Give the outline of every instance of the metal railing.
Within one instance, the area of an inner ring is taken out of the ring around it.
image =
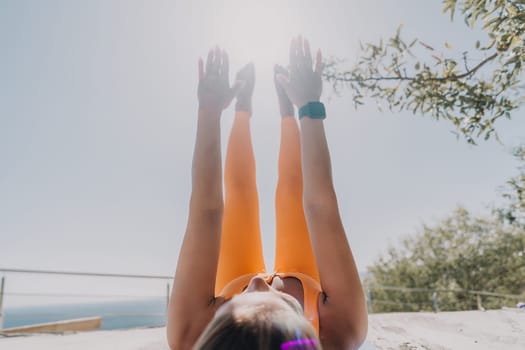
[[[366,294],[369,313],[374,313],[374,304],[381,305],[395,305],[406,308],[410,308],[418,303],[390,300],[383,300],[375,298],[373,294],[373,290],[379,290],[396,291],[406,293],[428,293],[432,297],[428,299],[434,312],[440,312],[440,302],[439,295],[443,293],[458,293],[476,296],[478,309],[484,309],[482,303],[482,297],[493,297],[518,301],[521,297],[518,295],[497,293],[485,291],[481,291],[454,289],[447,289],[415,288],[394,286],[372,285],[365,285]],[[140,279],[167,280],[165,292],[166,302],[166,310],[169,302],[170,294],[170,282],[173,277],[164,275],[134,274],[107,273],[52,270],[21,269],[13,268],[0,268],[0,273],[6,274],[20,274],[74,276],[105,278],[117,278]],[[0,329],[2,329],[3,323],[3,316],[4,296],[34,297],[85,298],[134,298],[159,297],[159,295],[152,296],[148,295],[120,294],[58,293],[41,293],[16,291],[16,292],[7,291],[5,287],[6,283],[5,275],[1,280],[0,289]],[[143,314],[134,313],[132,314],[107,314],[105,317],[159,316],[159,314]]]
[[[164,290],[166,301],[166,310],[163,315],[156,313],[145,313],[107,314],[103,315],[104,318],[127,317],[141,317],[150,316],[157,317],[162,316],[166,317],[167,307],[170,295],[170,282],[174,276],[160,275],[107,273],[54,270],[19,269],[17,268],[0,268],[0,274],[20,274],[43,275],[70,276],[75,276],[105,278],[145,279],[152,280],[167,280],[166,287]],[[5,305],[4,296],[31,297],[84,298],[138,298],[161,297],[161,295],[116,294],[70,293],[44,293],[16,291],[11,292],[6,287],[6,277],[2,275],[0,286],[0,329],[3,328],[4,315],[3,311]],[[59,313],[37,313],[29,316],[42,317],[57,317],[62,315]]]
[[[482,302],[482,297],[494,297],[504,299],[508,299],[518,301],[524,296],[513,294],[507,294],[484,291],[456,289],[447,289],[437,288],[433,289],[429,288],[417,288],[393,286],[373,285],[365,286],[368,309],[369,314],[374,312],[373,304],[394,305],[405,307],[409,307],[413,305],[420,305],[417,303],[406,302],[400,301],[375,299],[373,296],[373,290],[380,290],[397,291],[407,293],[428,293],[432,295],[431,299],[433,312],[440,312],[440,307],[439,294],[446,293],[451,293],[472,295],[476,297],[477,310],[484,310]]]
[[[130,278],[145,279],[172,279],[174,276],[156,275],[132,274],[103,273],[89,272],[55,271],[57,270],[42,270],[24,269],[4,268],[0,268],[0,272],[17,273],[39,274],[56,275],[64,275],[81,276],[104,277]]]

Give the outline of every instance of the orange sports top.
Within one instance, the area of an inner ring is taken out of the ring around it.
[[[303,288],[304,308],[304,316],[312,325],[319,336],[319,315],[318,304],[319,296],[322,291],[318,282],[308,275],[297,272],[288,272],[286,273],[262,274],[248,274],[237,277],[226,285],[222,290],[220,294],[225,300],[231,299],[234,295],[242,293],[244,289],[248,286],[249,282],[254,276],[259,275],[263,276],[267,283],[271,283],[274,276],[278,276],[282,279],[289,277],[297,278],[301,283]]]

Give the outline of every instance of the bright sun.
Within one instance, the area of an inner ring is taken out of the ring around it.
[[[221,37],[220,44],[226,48],[235,62],[247,62],[252,61],[257,64],[270,65],[276,63],[287,64],[289,42],[291,37],[298,34],[297,29],[292,22],[293,17],[283,1],[268,0],[262,1],[231,0],[227,2],[228,6],[223,7],[223,13],[216,17],[223,23],[214,27],[223,29],[223,33],[213,33]]]

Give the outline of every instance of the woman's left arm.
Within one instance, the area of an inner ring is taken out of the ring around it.
[[[198,90],[199,104],[197,131],[192,167],[192,188],[187,226],[178,261],[168,312],[168,322],[167,331],[168,341],[171,349],[190,349],[215,312],[215,302],[214,289],[220,245],[223,204],[221,154],[220,123],[221,112],[230,104],[238,86],[230,87],[228,73],[228,56],[218,48],[209,52],[205,71],[202,60],[199,60],[199,86]]]
[[[318,267],[324,299],[319,311],[320,317],[320,334],[324,349],[357,349],[364,340],[367,332],[367,313],[365,299],[356,264],[340,216],[335,189],[333,183],[330,155],[326,138],[322,112],[307,109],[300,109],[302,167],[303,175],[303,204],[313,249]],[[297,107],[310,106],[309,102],[318,107],[322,90],[322,58],[320,50],[317,55],[314,69],[309,43],[299,38],[293,40],[290,49],[290,72],[289,77],[282,75],[278,78],[290,99]]]

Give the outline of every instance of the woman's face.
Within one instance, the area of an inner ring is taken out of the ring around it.
[[[298,301],[292,296],[278,290],[282,281],[276,276],[270,286],[262,277],[256,276],[251,279],[246,289],[240,294],[236,295],[229,301],[220,306],[215,314],[217,316],[230,311],[236,319],[247,319],[251,318],[256,314],[263,311],[282,314],[303,315],[303,311]]]

